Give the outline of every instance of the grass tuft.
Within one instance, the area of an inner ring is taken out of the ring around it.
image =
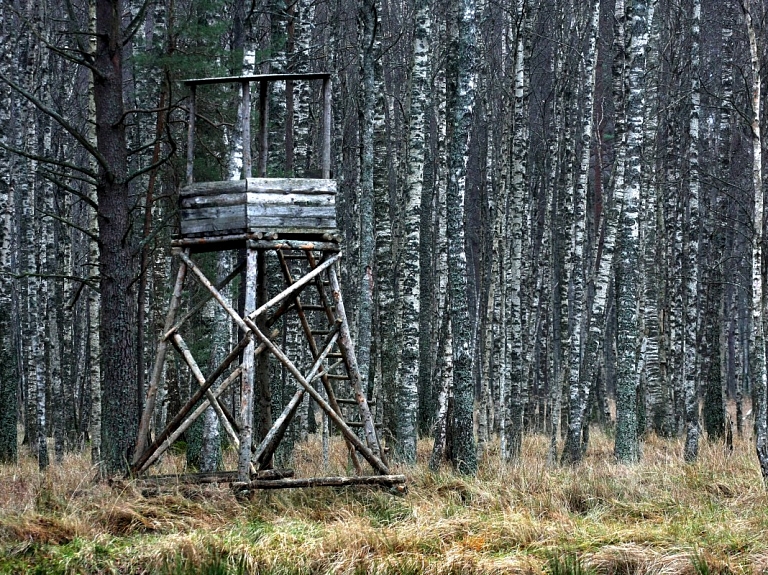
[[[512,464],[499,464],[497,443],[489,445],[477,478],[458,476],[446,468],[434,474],[427,467],[431,446],[428,441],[419,442],[416,467],[393,467],[410,478],[406,496],[369,488],[313,489],[255,493],[250,501],[238,501],[228,489],[215,486],[171,486],[144,491],[136,481],[99,482],[86,457],[68,455],[63,465],[54,465],[41,475],[31,457],[23,457],[17,466],[0,466],[0,573],[146,573],[383,574],[626,574],[739,574],[768,572],[768,500],[749,440],[738,440],[731,455],[719,443],[702,443],[699,461],[690,465],[682,462],[682,440],[647,437],[642,462],[634,467],[614,464],[611,438],[595,430],[585,461],[575,466],[547,466],[548,438],[532,435],[524,439],[521,460]],[[294,460],[297,476],[348,474],[348,460],[343,441],[333,441],[329,468],[323,469],[319,440],[313,438],[297,447]],[[173,473],[185,471],[184,455],[168,454],[156,472]]]

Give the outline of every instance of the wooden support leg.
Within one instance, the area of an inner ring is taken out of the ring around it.
[[[305,389],[299,388],[278,419],[266,435],[264,439],[258,447],[254,456],[254,460],[259,463],[260,470],[266,467],[271,459],[272,455],[277,448],[286,430],[305,394]],[[333,348],[338,338],[338,327],[331,333],[322,353],[320,353],[308,375],[306,376],[306,380],[311,383],[321,369],[324,361],[328,354]]]
[[[266,437],[272,426],[272,414],[270,376],[268,354],[263,354],[256,361],[256,396],[259,408],[259,424],[257,437],[259,441]],[[258,269],[257,274],[257,305],[261,305],[268,300],[268,293],[266,279],[266,250],[259,250],[257,258]],[[266,316],[260,316],[257,320],[260,329],[266,333]],[[271,456],[268,461],[264,460],[265,468],[271,467]]]
[[[167,348],[167,338],[162,338],[158,343],[153,370],[139,427],[138,435],[133,458],[134,463],[146,448],[151,419],[154,412],[155,402],[160,379],[164,368]],[[174,323],[181,298],[181,294],[186,273],[186,264],[182,262],[178,271],[164,327],[164,332],[168,331]]]
[[[289,371],[315,401],[328,415],[341,432],[355,447],[377,472],[388,475],[388,468],[375,453],[365,445],[347,425],[342,418],[337,415],[331,407],[303,376],[296,367],[274,343],[254,325],[250,325],[253,333],[267,346],[269,350]]]
[[[336,309],[336,315],[342,322],[340,331],[339,346],[346,363],[350,380],[360,412],[366,439],[369,449],[378,457],[382,456],[372,416],[367,401],[365,393],[360,384],[360,374],[356,359],[353,341],[351,337],[341,293],[341,289],[333,266],[329,270],[329,277]]]
[[[191,370],[194,377],[200,386],[205,386],[206,380],[193,357],[189,349],[180,334],[176,333],[173,337],[174,344]],[[204,393],[208,401],[216,412],[225,431],[235,446],[239,448],[238,441],[238,436],[231,421],[227,417],[217,398],[213,394],[210,389],[206,389]]]
[[[207,409],[210,404],[210,400],[206,399],[159,447],[145,462],[136,472],[141,473],[150,467],[194,422]],[[226,390],[233,381],[240,377],[241,368],[238,367],[216,390],[212,392],[214,397],[217,398]]]
[[[146,461],[159,447],[183,422],[196,405],[203,397],[205,393],[226,370],[232,362],[239,358],[242,351],[252,342],[252,338],[251,334],[247,334],[230,353],[227,357],[206,380],[204,385],[201,385],[173,419],[157,437],[153,443],[139,456],[131,468],[132,472],[136,473]]]
[[[241,385],[240,424],[240,442],[238,462],[238,481],[245,482],[250,480],[251,450],[253,431],[254,384],[254,344],[252,340],[246,348],[243,356]],[[247,259],[245,289],[245,312],[246,316],[256,308],[256,296],[258,268],[258,252],[252,248],[247,250]]]

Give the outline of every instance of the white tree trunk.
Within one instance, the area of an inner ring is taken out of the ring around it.
[[[689,122],[689,188],[686,230],[687,240],[685,244],[685,277],[684,281],[685,299],[684,374],[686,435],[684,457],[687,462],[695,461],[697,456],[700,431],[699,404],[699,381],[697,347],[698,338],[699,302],[698,284],[699,278],[698,253],[699,233],[699,149],[700,82],[699,78],[700,58],[700,40],[701,0],[694,0],[691,24],[692,29],[691,50],[691,108]]]

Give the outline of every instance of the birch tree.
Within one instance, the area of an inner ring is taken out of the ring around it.
[[[402,301],[402,337],[397,401],[398,423],[398,446],[400,455],[404,461],[413,463],[416,456],[419,362],[419,338],[421,270],[420,255],[420,233],[425,147],[425,121],[429,76],[431,68],[429,43],[431,22],[428,3],[423,1],[417,8],[414,15],[413,54],[409,108],[407,173],[404,202],[404,240],[401,248],[404,256],[401,261],[399,294]]]
[[[0,205],[0,462],[5,463],[14,462],[17,458],[17,406],[18,372],[11,311],[13,306],[12,295],[12,284],[9,280],[12,270],[13,214],[14,205],[12,175],[12,156],[6,149],[12,140],[12,136],[9,132],[14,125],[12,121],[13,95],[9,85],[0,83],[0,145]],[[10,29],[12,25],[9,15],[4,12],[0,15],[0,45],[9,46]],[[0,60],[0,70],[7,74],[12,68],[12,50],[4,50]]]
[[[454,410],[452,424],[454,443],[450,458],[455,468],[462,473],[473,474],[477,471],[477,457],[473,426],[474,396],[472,378],[472,364],[474,352],[472,345],[468,298],[467,263],[465,241],[465,213],[466,169],[470,128],[475,100],[475,0],[458,0],[457,92],[451,112],[453,116],[453,128],[448,153],[447,223],[449,248],[448,255],[448,267],[453,355]]]
[[[752,179],[754,203],[752,224],[751,293],[751,322],[749,358],[755,431],[756,451],[764,483],[768,484],[768,411],[766,393],[768,386],[765,381],[768,376],[766,365],[765,337],[766,295],[764,260],[765,226],[765,212],[762,167],[761,106],[761,72],[759,47],[753,17],[753,7],[750,0],[742,0],[742,5],[750,50],[751,76],[751,113],[750,124],[752,139]]]
[[[581,122],[581,155],[577,182],[574,191],[574,214],[572,238],[573,267],[571,276],[574,313],[574,329],[571,335],[569,387],[569,425],[567,439],[563,455],[564,460],[575,463],[582,458],[582,434],[588,399],[590,381],[586,376],[585,350],[588,346],[587,331],[592,314],[588,307],[588,292],[585,285],[586,268],[591,264],[586,264],[588,254],[584,253],[586,221],[587,217],[587,188],[589,177],[589,168],[592,146],[597,50],[597,38],[601,1],[593,1],[590,7],[588,25],[588,45],[584,58],[584,92]]]
[[[367,390],[369,385],[370,357],[372,338],[372,326],[374,275],[374,255],[375,251],[373,219],[374,211],[374,193],[373,170],[374,159],[373,116],[375,107],[374,44],[376,25],[376,0],[365,0],[358,6],[360,63],[360,101],[358,109],[358,119],[360,134],[360,146],[359,150],[360,164],[359,214],[360,220],[359,234],[360,242],[359,263],[355,272],[359,294],[358,309],[358,342],[357,349],[362,389]]]
[[[699,166],[699,149],[700,83],[699,75],[700,61],[700,38],[701,4],[700,0],[694,0],[691,22],[692,31],[691,46],[691,106],[689,122],[689,190],[687,206],[687,239],[685,245],[685,309],[684,368],[686,437],[684,455],[686,461],[693,461],[697,458],[700,428],[699,413],[699,387],[698,382],[700,378],[697,352],[699,308],[698,293],[699,271],[698,260],[699,230],[699,189],[700,185]]]
[[[618,322],[617,345],[618,367],[616,386],[617,423],[615,445],[615,455],[621,463],[633,463],[640,459],[640,446],[638,436],[637,417],[638,307],[638,271],[640,247],[639,242],[638,212],[640,193],[642,152],[641,148],[644,100],[645,47],[648,39],[647,24],[647,3],[643,0],[635,0],[632,14],[628,69],[628,82],[629,90],[626,108],[627,118],[627,171],[623,202],[623,213],[619,234],[620,256],[617,273],[618,309]]]

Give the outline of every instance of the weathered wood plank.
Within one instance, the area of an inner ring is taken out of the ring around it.
[[[292,478],[269,480],[254,480],[245,486],[251,489],[267,489],[298,488],[319,487],[332,486],[336,487],[356,485],[379,485],[388,486],[401,485],[406,483],[406,477],[403,475],[374,475],[372,476],[328,477]]]
[[[249,222],[254,218],[269,217],[282,217],[302,219],[307,218],[316,218],[331,219],[335,220],[336,211],[334,206],[303,205],[289,204],[249,204],[247,207],[247,214]]]
[[[237,191],[229,193],[221,193],[205,195],[193,195],[182,197],[180,201],[180,208],[189,209],[223,206],[248,205],[289,205],[312,206],[335,206],[335,195],[327,192],[319,192],[310,194],[294,192],[248,192]]]
[[[247,178],[247,191],[259,193],[300,193],[304,194],[327,193],[335,194],[337,191],[337,184],[335,180],[322,178]]]
[[[219,471],[221,472],[158,475],[154,476],[140,477],[136,479],[137,483],[148,486],[154,486],[180,484],[186,483],[195,484],[220,483],[233,483],[237,481],[237,471]],[[251,472],[251,480],[272,480],[290,478],[294,476],[294,469],[289,469],[282,468]]]
[[[327,206],[335,206],[335,194],[328,192],[307,193],[299,192],[265,192],[248,192],[246,202],[250,205],[270,204],[279,205]]]
[[[196,182],[180,188],[180,197],[184,197],[234,193],[243,193],[247,191],[247,185],[246,180],[225,180],[227,181],[205,182]]]
[[[264,231],[273,230],[277,231],[294,230],[301,231],[307,228],[310,228],[327,231],[336,229],[336,222],[335,218],[312,217],[277,217],[260,216],[258,217],[248,218],[247,231]]]
[[[181,198],[179,204],[181,209],[207,208],[206,207],[245,205],[247,202],[247,193],[243,192],[233,192],[231,193],[226,193],[206,195],[194,195]]]

